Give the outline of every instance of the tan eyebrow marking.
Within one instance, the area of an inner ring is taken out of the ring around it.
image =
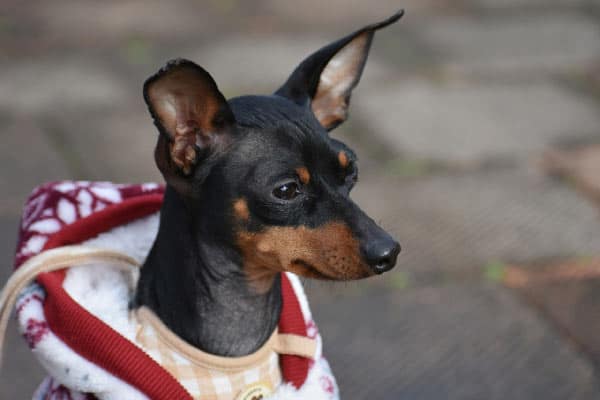
[[[296,171],[301,182],[306,185],[307,184],[309,183],[310,179],[310,174],[307,168],[305,167],[300,167],[296,169]]]
[[[342,168],[346,168],[349,164],[349,160],[347,155],[345,151],[340,151],[338,154],[338,161],[340,165]]]
[[[245,199],[241,198],[239,198],[234,202],[233,207],[234,213],[237,218],[244,221],[249,219],[249,211],[247,203]]]

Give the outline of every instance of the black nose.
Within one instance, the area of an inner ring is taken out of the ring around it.
[[[390,238],[389,238],[372,241],[366,246],[365,253],[365,257],[368,264],[376,273],[380,274],[389,270],[395,266],[398,255],[401,249],[400,244]]]

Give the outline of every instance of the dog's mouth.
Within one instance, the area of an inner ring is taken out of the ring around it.
[[[312,264],[308,262],[301,259],[296,259],[291,262],[290,269],[293,272],[299,275],[305,276],[310,278],[326,280],[335,280],[336,278],[332,276],[326,274],[322,272],[316,267]]]
[[[363,273],[350,275],[349,274],[332,270],[326,270],[317,267],[311,263],[301,259],[295,259],[291,262],[291,266],[290,270],[296,274],[310,278],[324,280],[339,280],[337,281],[360,279],[374,275],[373,272],[365,268]]]

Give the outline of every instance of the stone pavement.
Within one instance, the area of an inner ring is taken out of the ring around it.
[[[368,281],[348,283],[307,282],[307,289],[344,399],[591,399],[600,397],[600,263],[589,263],[600,256],[600,92],[600,0],[417,0],[368,2],[353,0],[286,2],[272,0],[242,1],[137,1],[99,2],[69,0],[20,2],[6,0],[0,8],[0,126],[4,141],[0,149],[0,183],[3,195],[0,204],[0,282],[9,275],[20,208],[30,189],[43,181],[61,179],[95,179],[131,182],[160,180],[151,156],[156,134],[141,99],[141,82],[169,58],[180,56],[193,59],[209,70],[228,97],[250,92],[268,93],[276,88],[304,55],[348,32],[403,7],[408,11],[402,22],[378,34],[363,79],[354,94],[350,121],[333,134],[355,147],[361,159],[361,178],[353,196],[371,215],[397,236],[404,248],[395,271]],[[0,380],[0,398],[27,399],[43,374],[12,325]]]

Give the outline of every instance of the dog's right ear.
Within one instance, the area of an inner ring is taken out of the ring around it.
[[[300,105],[309,105],[315,117],[326,130],[330,131],[346,120],[352,91],[359,81],[367,59],[372,40],[376,31],[394,23],[401,18],[404,12],[401,10],[385,20],[367,26],[322,48],[308,57],[297,66],[283,86],[278,89],[275,94],[285,97]]]
[[[189,60],[177,59],[170,62],[145,82],[143,91],[145,100],[160,134],[155,154],[157,164],[167,181],[177,181],[179,186],[191,176],[201,160],[225,147],[231,142],[235,126],[235,118],[226,100],[209,74],[202,68]]]

